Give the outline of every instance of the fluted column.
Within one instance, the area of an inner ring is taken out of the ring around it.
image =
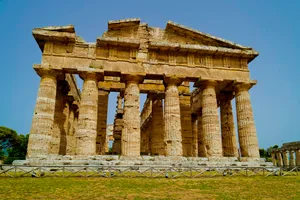
[[[238,157],[238,150],[237,145],[236,134],[234,124],[234,120],[233,116],[231,100],[232,98],[232,93],[221,93],[219,96],[220,104],[221,124],[222,142],[223,152],[223,156],[228,157]]]
[[[192,113],[191,106],[191,102],[190,95],[184,94],[183,96],[183,94],[179,96],[180,102],[180,107],[181,125],[182,145],[183,152],[183,156],[192,156],[193,146],[193,140],[191,118],[191,111]]]
[[[109,91],[106,91],[102,89],[99,89],[98,96],[98,108],[97,129],[96,148],[96,154],[100,155],[104,155],[106,150],[106,137],[107,119],[108,103],[109,95]]]
[[[63,123],[62,129],[60,133],[60,139],[59,154],[62,155],[66,155],[67,149],[67,137],[69,125],[69,118],[70,106],[68,101],[65,96],[64,100],[63,117],[62,125]]]
[[[196,115],[192,115],[191,119],[192,131],[192,156],[194,157],[198,157],[198,136],[197,121],[197,117]]]
[[[296,150],[296,165],[299,166],[300,166],[300,149]]]
[[[166,145],[166,155],[169,156],[181,156],[183,155],[182,144],[181,125],[180,106],[178,87],[182,82],[182,80],[177,78],[178,77],[164,77],[165,91],[164,111],[165,137],[164,141]]]
[[[276,157],[275,156],[275,152],[271,152],[271,156],[273,165],[276,166],[277,166]]]
[[[153,98],[152,109],[152,132],[150,142],[151,140],[151,153],[154,155],[166,155],[166,146],[164,142],[165,134],[164,123],[163,110],[162,103],[162,99],[158,97],[157,96],[154,100]]]
[[[294,150],[290,150],[289,153],[290,157],[290,161],[289,165],[292,167],[296,165],[295,158],[295,154]]]
[[[39,70],[38,72],[41,77],[41,79],[37,97],[36,104],[31,127],[29,138],[27,156],[28,158],[33,157],[47,156],[49,152],[49,149],[52,138],[52,133],[54,118],[55,106],[57,86],[57,77],[58,73],[54,71],[50,70]]]
[[[206,147],[205,149],[204,145],[204,140],[202,124],[202,111],[200,111],[197,115],[197,126],[198,142],[198,157],[207,157]]]
[[[256,131],[250,98],[249,91],[247,91],[251,88],[251,84],[241,83],[239,83],[235,85],[235,90],[236,108],[238,128],[238,134],[241,153],[242,158],[243,157],[250,157],[259,158],[259,153],[258,142],[257,138]]]
[[[283,157],[283,165],[285,166],[289,166],[289,160],[288,155],[288,151],[284,150],[282,153]]]
[[[215,87],[217,83],[218,82],[212,81],[204,81],[201,83],[202,95],[202,131],[204,142],[204,147],[208,157],[222,157],[223,153],[222,152],[222,141],[220,129],[219,118],[217,104],[216,94]]]
[[[83,88],[81,98],[80,107],[78,121],[78,125],[76,135],[76,155],[96,155],[96,147],[97,125],[98,101],[98,82],[99,78],[96,73],[90,72],[86,72],[79,75],[84,79]]]
[[[72,102],[70,106],[69,122],[68,132],[67,137],[67,141],[66,154],[69,155],[75,155],[76,140],[75,135],[76,120],[76,112],[78,108],[77,104],[76,102]]]
[[[140,132],[140,96],[139,83],[143,81],[143,77],[138,75],[126,75],[124,77],[126,85],[124,95],[124,102],[123,129],[121,139],[122,137],[121,148],[121,152],[123,156],[140,156],[140,141],[141,137]]]
[[[281,167],[283,166],[283,160],[282,155],[280,151],[276,152],[278,166]]]

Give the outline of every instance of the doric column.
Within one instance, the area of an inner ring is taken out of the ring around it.
[[[252,85],[251,84],[243,83],[239,83],[235,85],[235,90],[236,108],[238,128],[238,134],[241,153],[242,158],[243,157],[250,157],[259,158],[259,151],[255,125],[253,115],[249,92],[248,90],[250,89]]]
[[[223,150],[223,156],[228,157],[239,157],[238,152],[238,150],[236,138],[236,134],[234,124],[234,120],[233,116],[231,100],[232,98],[232,94],[231,92],[229,93],[221,93],[219,96],[220,105],[221,121],[222,144]]]
[[[59,154],[62,155],[66,155],[67,149],[67,137],[69,125],[69,122],[70,106],[68,101],[65,96],[64,100],[63,117],[62,125],[63,123],[62,129],[60,133],[60,139]]]
[[[278,166],[281,167],[283,166],[283,160],[282,155],[280,151],[277,151],[276,153]]]
[[[162,100],[162,99],[157,96],[153,98],[152,109],[152,132],[150,142],[151,140],[151,153],[154,155],[166,155],[166,146],[164,142],[165,134],[163,113]]]
[[[32,122],[29,138],[27,156],[29,158],[34,157],[47,156],[49,153],[49,149],[52,139],[52,134],[54,118],[55,106],[56,95],[57,87],[57,77],[59,74],[58,72],[46,69],[42,69],[36,72],[41,76],[40,86],[38,92],[35,109],[33,117]]]
[[[181,125],[182,145],[183,152],[183,156],[192,156],[193,145],[192,140],[193,136],[192,135],[191,116],[191,104],[190,95],[183,94],[179,96],[180,103],[180,107]]]
[[[202,97],[202,131],[204,142],[204,147],[208,157],[222,157],[222,140],[220,130],[219,118],[217,104],[216,94],[215,87],[217,83],[216,81],[203,81],[202,83],[201,81]]]
[[[80,107],[78,121],[78,125],[76,133],[76,155],[96,155],[96,147],[97,125],[98,103],[98,84],[99,76],[94,72],[85,72],[80,74],[80,75],[84,81],[83,86],[81,97]]]
[[[282,154],[283,156],[283,165],[285,166],[289,166],[289,165],[288,151],[287,150],[283,150]]]
[[[192,134],[192,156],[194,157],[198,157],[198,136],[197,121],[197,116],[193,114],[192,114],[191,118]]]
[[[109,91],[103,90],[104,89],[99,89],[98,94],[98,116],[97,121],[98,119],[97,125],[97,129],[96,148],[96,154],[100,155],[104,155],[105,154],[106,146],[106,137],[107,119],[108,103],[109,95]]]
[[[197,125],[198,141],[198,157],[207,157],[206,147],[205,149],[204,145],[204,140],[202,124],[202,110],[200,110],[197,115]]]
[[[182,80],[176,77],[168,77],[164,77],[165,90],[164,113],[165,137],[164,141],[166,145],[166,155],[169,156],[181,156],[183,155],[182,144],[181,125],[180,106],[178,87],[182,82]]]
[[[296,165],[299,166],[300,166],[300,149],[296,150]]]
[[[295,161],[295,154],[294,150],[290,150],[289,153],[290,159],[290,163],[288,164],[292,167],[295,166],[296,162]]]
[[[276,166],[277,166],[276,158],[275,153],[276,152],[271,152],[271,156],[273,165]]]
[[[123,156],[140,156],[140,136],[141,138],[140,131],[140,96],[139,83],[143,81],[143,77],[138,75],[125,75],[124,77],[126,85],[124,95],[124,106],[123,125],[124,123],[121,139],[122,137],[121,148],[121,152]]]
[[[76,114],[78,107],[78,106],[76,102],[72,102],[72,104],[70,106],[69,122],[68,132],[67,137],[67,141],[66,154],[69,155],[75,155],[76,140],[75,135],[75,128],[77,121],[78,115],[76,118]]]

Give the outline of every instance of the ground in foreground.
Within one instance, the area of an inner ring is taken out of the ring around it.
[[[143,178],[28,178],[0,178],[0,199],[72,199],[162,199],[300,199],[300,176],[290,176],[288,177],[218,177],[208,178],[186,179],[165,179],[161,178],[157,179]]]

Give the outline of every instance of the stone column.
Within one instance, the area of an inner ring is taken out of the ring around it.
[[[106,139],[107,135],[106,131],[107,125],[107,115],[108,107],[109,91],[106,91],[102,89],[99,89],[98,94],[98,116],[97,129],[96,148],[96,154],[100,155],[104,155],[105,154],[106,146]]]
[[[221,93],[219,97],[220,103],[221,123],[222,140],[223,152],[223,156],[228,157],[239,157],[237,144],[236,135],[234,124],[234,120],[233,116],[231,100],[233,96],[231,92],[229,93]]]
[[[191,118],[192,134],[192,156],[194,157],[198,157],[198,136],[197,121],[197,116],[192,114]]]
[[[75,131],[76,123],[76,114],[78,107],[76,102],[72,102],[71,106],[70,107],[69,122],[69,127],[67,137],[67,141],[66,154],[69,155],[75,155],[76,145]]]
[[[216,94],[215,87],[217,83],[216,81],[204,81],[201,83],[202,95],[202,131],[204,142],[204,147],[208,157],[222,157],[223,153],[222,152],[222,140],[220,130],[219,118],[217,104]]]
[[[207,153],[205,148],[204,145],[204,139],[202,127],[202,111],[200,111],[197,116],[197,125],[198,141],[198,157],[207,157]]]
[[[90,72],[86,72],[80,74],[84,81],[81,97],[80,107],[78,121],[78,125],[76,135],[76,155],[96,155],[96,147],[97,125],[98,101],[98,82],[99,78],[96,73]]]
[[[183,156],[182,143],[181,126],[180,105],[178,90],[178,86],[182,83],[182,80],[176,77],[164,77],[165,91],[164,111],[165,137],[164,141],[166,145],[166,155],[169,156]]]
[[[284,150],[282,153],[283,157],[283,164],[285,167],[289,166],[289,160],[288,155],[288,151]]]
[[[118,98],[117,103],[117,108],[116,112],[117,112],[115,116],[114,123],[113,134],[114,140],[112,150],[113,153],[117,154],[121,154],[121,138],[123,126],[123,97],[119,94],[117,98]]]
[[[294,167],[296,165],[295,158],[295,154],[294,150],[290,150],[289,152],[290,158],[290,163],[289,163],[291,167]]]
[[[277,166],[276,158],[275,157],[275,152],[271,152],[272,162],[274,166]]]
[[[138,75],[126,75],[124,76],[126,84],[124,95],[124,106],[123,125],[123,129],[121,138],[121,152],[123,156],[140,156],[140,136],[141,138],[140,131],[140,96],[139,83],[143,81],[143,77]]]
[[[277,153],[276,151],[277,158],[277,162],[279,167],[282,167],[283,165],[283,160],[282,155],[280,151],[278,151]]]
[[[162,99],[156,96],[153,100],[152,107],[152,126],[151,143],[151,153],[154,155],[166,155],[166,146],[164,142],[165,134],[163,110],[162,103]]]
[[[62,129],[60,133],[60,142],[59,151],[59,155],[66,155],[67,149],[67,137],[69,125],[69,113],[70,111],[69,106],[70,108],[69,103],[65,96],[64,100],[63,117],[62,126],[63,124]]]
[[[255,125],[253,115],[249,92],[248,90],[251,88],[251,84],[241,83],[239,83],[235,85],[235,90],[236,108],[238,128],[238,134],[241,153],[242,158],[243,157],[248,157],[259,158],[259,151]]]
[[[299,166],[300,166],[300,149],[296,150],[296,165]]]
[[[191,104],[190,95],[183,94],[179,96],[180,102],[180,108],[181,124],[182,142],[183,156],[192,156],[193,144],[192,140],[193,140],[192,130],[191,121]]]
[[[28,158],[37,157],[43,157],[48,155],[50,146],[52,139],[52,134],[54,118],[55,106],[57,87],[57,80],[58,72],[50,70],[45,69],[37,71],[41,77],[40,86],[38,92],[35,109],[33,117],[32,122],[29,138],[27,156]]]

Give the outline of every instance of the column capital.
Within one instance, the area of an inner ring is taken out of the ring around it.
[[[139,83],[137,84],[143,83],[143,82],[145,75],[144,73],[137,73],[135,74],[122,74],[121,79],[122,82],[129,83]]]
[[[91,79],[95,80],[100,81],[104,79],[103,73],[101,73],[93,71],[83,71],[79,72],[79,74],[80,78],[84,80]]]
[[[65,76],[63,72],[59,70],[55,70],[50,68],[34,68],[37,74],[41,77],[47,77],[54,78],[60,80],[62,80],[66,77]]]
[[[253,87],[255,84],[256,86],[257,81],[253,80],[254,81],[246,82],[240,82],[234,81],[233,86],[235,92],[243,91],[247,91]]]
[[[163,82],[165,86],[177,86],[181,85],[185,78],[185,77],[178,76],[174,75],[168,75],[164,74],[163,78]]]
[[[226,91],[221,91],[219,95],[218,94],[218,99],[221,101],[229,100],[233,99],[234,96],[232,91],[228,91],[224,92]]]

